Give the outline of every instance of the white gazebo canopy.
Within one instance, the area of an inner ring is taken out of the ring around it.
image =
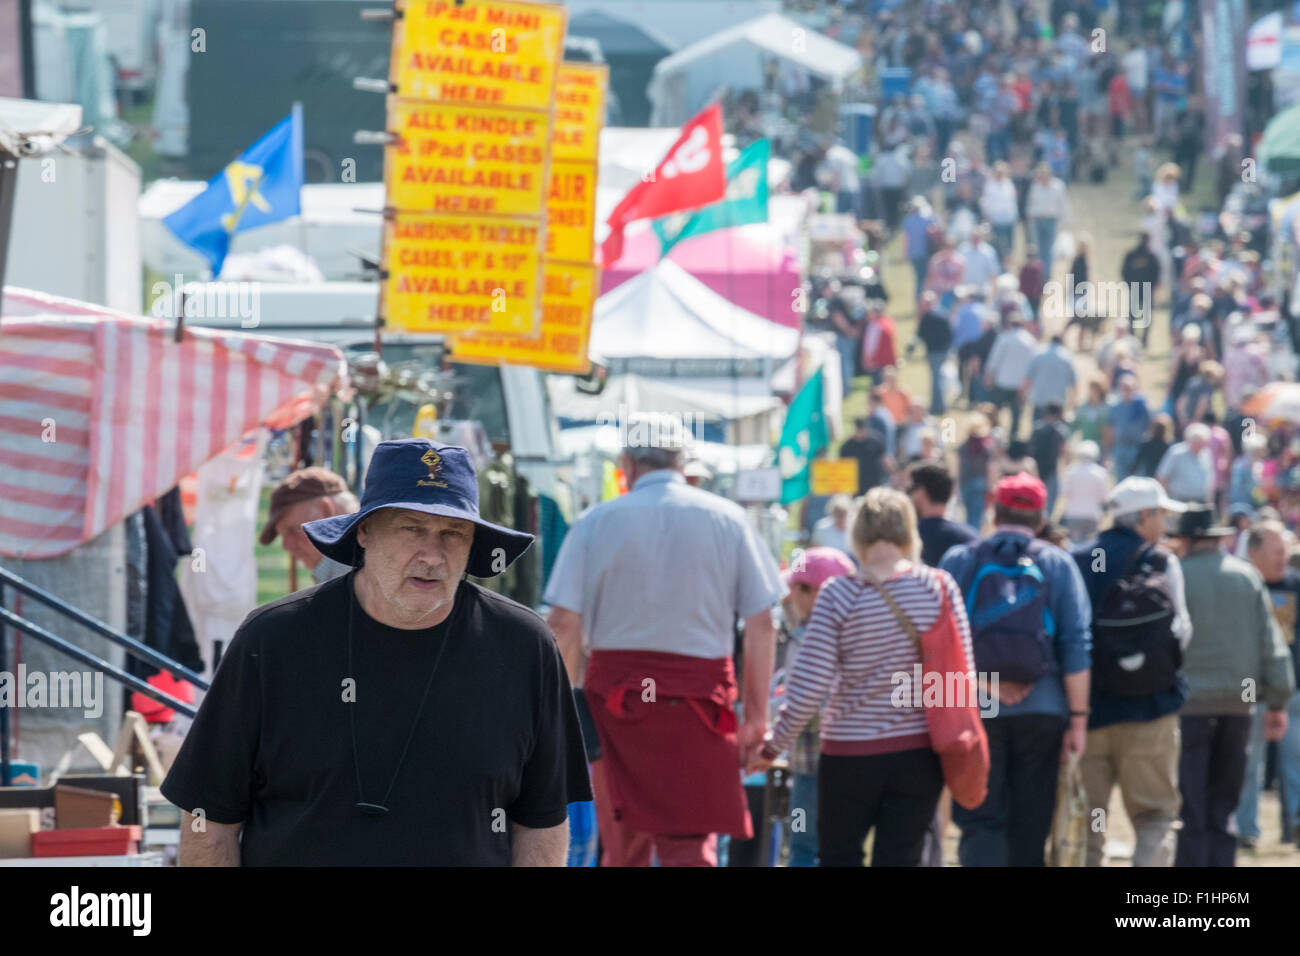
[[[595,305],[590,348],[592,357],[611,367],[611,371],[627,371],[659,377],[672,376],[723,377],[731,375],[736,362],[762,366],[764,381],[773,364],[792,357],[798,348],[799,331],[778,324],[735,305],[669,260],[665,260],[601,297]],[[714,359],[719,365],[711,369],[703,362]]]
[[[722,89],[763,89],[765,64],[775,58],[785,70],[796,70],[838,87],[862,65],[859,52],[777,13],[769,13],[707,36],[657,63],[647,92],[652,106],[651,126],[677,126],[687,121]]]

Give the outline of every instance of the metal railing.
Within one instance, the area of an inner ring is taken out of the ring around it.
[[[58,650],[77,661],[97,669],[118,682],[192,718],[198,713],[194,707],[23,617],[5,606],[5,590],[10,587],[126,650],[130,655],[186,680],[201,690],[209,690],[210,684],[197,673],[135,639],[121,633],[43,589],[0,566],[0,674],[8,670],[7,628],[12,628]],[[0,787],[10,784],[10,741],[9,708],[0,706]]]

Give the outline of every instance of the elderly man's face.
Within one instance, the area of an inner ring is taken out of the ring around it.
[[[1249,553],[1249,558],[1266,581],[1276,581],[1282,578],[1286,570],[1288,554],[1283,536],[1274,531],[1268,531],[1263,534],[1261,544]]]
[[[384,508],[362,522],[357,532],[358,543],[365,549],[364,572],[382,597],[388,617],[413,628],[453,601],[458,583],[467,566],[476,526],[469,520],[432,515],[405,509]]]
[[[328,499],[322,497],[296,503],[287,510],[276,525],[276,530],[281,540],[284,550],[310,570],[314,569],[323,557],[303,531],[301,526],[305,523],[334,515],[335,511]]]

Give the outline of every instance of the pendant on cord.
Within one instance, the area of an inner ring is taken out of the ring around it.
[[[363,802],[357,802],[356,807],[361,810],[364,814],[374,816],[383,816],[389,812],[388,808],[384,806],[376,804]]]

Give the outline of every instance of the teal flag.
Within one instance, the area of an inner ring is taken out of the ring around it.
[[[740,153],[727,167],[726,199],[711,205],[655,220],[651,224],[661,244],[661,256],[666,255],[673,246],[683,239],[717,229],[768,221],[768,186],[767,171],[770,154],[770,143],[764,139],[755,142]]]
[[[820,368],[802,387],[789,406],[780,438],[777,445],[778,461],[783,481],[781,504],[787,505],[807,496],[811,489],[811,462],[815,455],[829,445],[829,433],[823,410],[823,374]]]

